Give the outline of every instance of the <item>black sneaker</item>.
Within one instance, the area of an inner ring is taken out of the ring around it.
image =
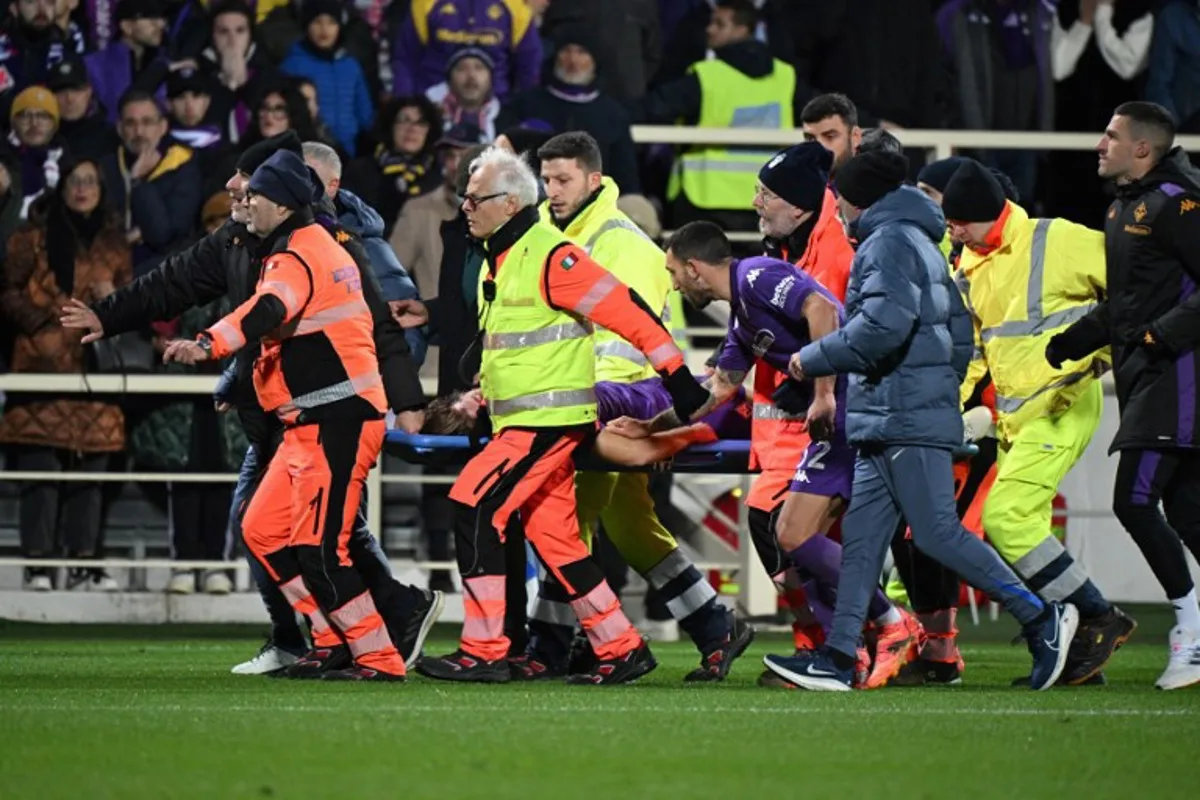
[[[798,689],[799,687],[783,678],[771,670],[768,669],[763,671],[757,680],[757,685],[764,688],[783,689]],[[813,652],[808,649],[796,649],[792,655],[796,657]]]
[[[1069,650],[1067,663],[1058,682],[1063,685],[1083,685],[1092,677],[1101,671],[1114,654],[1130,638],[1137,626],[1137,622],[1114,605],[1108,613],[1096,618],[1081,620]]]
[[[352,666],[353,660],[348,647],[344,645],[340,645],[330,648],[315,648],[309,651],[297,661],[286,668],[284,675],[291,679],[320,679],[325,672],[347,669]]]
[[[512,680],[528,682],[534,681],[560,679],[566,676],[566,674],[554,668],[545,661],[527,653],[514,657],[510,657],[508,661]]]
[[[469,654],[461,649],[442,657],[421,657],[416,665],[416,670],[421,674],[432,679],[465,682],[498,683],[509,682],[512,678],[508,660],[503,658],[495,661],[485,661]]]
[[[755,629],[745,622],[739,619],[731,612],[727,612],[730,622],[730,631],[720,645],[702,654],[700,666],[685,676],[685,682],[722,682],[728,674],[734,660],[741,656],[752,642],[755,635]]]
[[[409,617],[399,641],[395,641],[395,645],[407,668],[412,668],[420,657],[426,637],[442,613],[444,606],[444,594],[440,591],[423,590],[424,598]]]
[[[406,675],[389,673],[357,665],[344,669],[327,671],[320,676],[322,680],[331,681],[385,682],[406,682]]]
[[[953,662],[930,661],[923,658],[919,658],[904,665],[900,670],[898,674],[888,681],[887,686],[892,687],[945,686],[956,686],[961,685],[961,672],[957,663]]]
[[[644,639],[638,647],[622,656],[613,659],[603,660],[598,659],[593,669],[588,672],[570,675],[567,679],[567,684],[578,685],[613,685],[630,683],[647,674],[657,667],[657,663]]]

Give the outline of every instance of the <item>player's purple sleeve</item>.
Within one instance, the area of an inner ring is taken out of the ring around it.
[[[748,372],[754,364],[754,355],[750,348],[749,333],[739,322],[735,316],[731,321],[717,363],[717,368],[725,372]]]

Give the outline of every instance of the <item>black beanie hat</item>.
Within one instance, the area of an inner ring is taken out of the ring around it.
[[[277,152],[269,158],[253,173],[249,185],[250,191],[282,206],[292,209],[304,208],[318,201],[323,193],[320,187],[315,186],[311,178],[312,174],[300,155],[285,150]]]
[[[870,151],[853,157],[836,172],[835,183],[838,193],[854,206],[861,209],[867,208],[903,184],[908,174],[908,161],[905,156],[887,151]]]
[[[792,205],[806,211],[816,211],[820,209],[829,178],[829,170],[832,164],[832,154],[817,142],[804,142],[781,151],[771,158],[759,171],[758,180],[764,187]]]
[[[924,183],[939,192],[944,192],[947,185],[954,174],[968,159],[960,156],[954,156],[932,162],[923,167],[917,174],[917,183]]]
[[[341,25],[345,24],[345,12],[342,4],[336,0],[303,0],[301,8],[301,24],[305,29],[318,16],[325,14],[330,16]]]
[[[302,156],[302,143],[297,133],[290,129],[283,133],[256,143],[248,147],[239,158],[236,165],[236,170],[250,176],[274,154],[282,149]]]
[[[944,189],[942,205],[945,219],[964,223],[989,222],[998,219],[1002,214],[1006,201],[1003,189],[1000,183],[987,167],[974,160],[968,160],[959,167]]]
[[[989,170],[999,183],[1006,199],[1015,203],[1020,203],[1020,195],[1019,191],[1008,175],[992,166]]]

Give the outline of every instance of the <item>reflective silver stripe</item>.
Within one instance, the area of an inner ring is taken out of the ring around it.
[[[351,653],[356,658],[368,654],[382,652],[394,646],[385,627],[382,624],[370,630],[359,637],[348,642]]]
[[[1048,536],[1031,550],[1013,562],[1013,568],[1021,577],[1027,580],[1045,568],[1065,552],[1063,545],[1054,536]]]
[[[223,319],[213,325],[210,329],[210,333],[224,340],[223,344],[230,352],[238,350],[245,345],[246,341],[239,327]]]
[[[1030,272],[1027,289],[1027,316],[1029,320],[1041,319],[1043,315],[1042,296],[1044,284],[1045,260],[1048,233],[1052,220],[1048,219],[1037,219],[1032,239]]]
[[[761,170],[763,161],[770,159],[774,154],[765,151],[761,153],[741,153],[749,160],[743,161],[709,158],[701,154],[685,155],[681,161],[685,169],[699,169],[716,172],[752,173],[756,174]]]
[[[1091,376],[1095,375],[1094,370],[1089,369],[1084,371],[1063,376],[1038,390],[1031,396],[1023,398],[1016,398],[1004,396],[997,393],[995,397],[995,407],[997,411],[1004,413],[1013,413],[1018,410],[1026,403],[1049,391],[1067,386]]]
[[[1053,602],[1060,602],[1065,601],[1088,581],[1088,576],[1078,564],[1073,562],[1066,570],[1041,588],[1038,593],[1043,599]]]
[[[554,625],[574,628],[577,620],[574,611],[568,603],[560,602],[537,597],[532,613],[528,615],[530,619]]]
[[[644,366],[649,363],[645,356],[634,346],[625,341],[609,341],[598,343],[593,350],[598,358],[606,356],[620,358],[630,361],[640,366]]]
[[[806,414],[799,414],[797,415],[789,414],[771,404],[757,403],[753,407],[753,418],[765,420],[802,420],[806,418]]]
[[[309,409],[336,402],[358,395],[364,390],[382,385],[381,375],[375,371],[364,375],[353,377],[345,381],[296,397],[290,402],[277,409],[278,413],[286,415],[298,410]]]
[[[332,621],[345,633],[373,614],[378,614],[371,597],[368,593],[364,592],[331,612]]]
[[[299,300],[291,286],[286,282],[274,280],[269,280],[262,283],[259,290],[274,294],[284,303],[288,316],[290,317],[299,312],[301,306]]]
[[[677,620],[685,619],[703,607],[708,601],[716,596],[715,589],[705,580],[701,579],[693,583],[683,592],[667,601],[667,608],[672,617]]]
[[[981,330],[981,340],[985,343],[995,338],[1008,338],[1035,335],[1063,326],[1070,325],[1088,315],[1096,307],[1095,302],[1054,312],[1048,316],[1019,321],[1010,321]]]
[[[666,361],[674,357],[678,356],[682,357],[682,353],[673,341],[655,348],[646,354],[649,361],[656,369],[660,368]]]
[[[1043,299],[1048,234],[1052,223],[1051,219],[1038,219],[1032,237],[1030,260],[1030,269],[1027,287],[1026,310],[1026,320],[1007,322],[981,330],[981,340],[986,343],[992,339],[1037,335],[1046,331],[1071,324],[1083,318],[1094,309],[1096,304],[1092,303],[1073,307],[1047,315],[1044,314]]]
[[[361,297],[315,313],[301,319],[296,328],[294,335],[303,335],[317,331],[341,321],[361,315],[369,317],[370,309]]]
[[[500,416],[519,412],[549,408],[569,407],[596,403],[596,397],[594,389],[578,390],[554,390],[515,397],[504,400],[489,400],[491,414]]]
[[[530,331],[505,333],[491,333],[484,337],[483,350],[497,350],[514,349],[587,337],[591,335],[590,327],[577,321],[571,322]]]
[[[572,310],[577,313],[585,316],[591,313],[604,299],[621,285],[620,281],[609,272],[594,284]]]
[[[585,251],[590,255],[601,236],[610,231],[619,229],[628,230],[637,234],[653,244],[653,241],[643,230],[630,220],[619,218],[614,218],[605,221],[589,238],[584,246]]]

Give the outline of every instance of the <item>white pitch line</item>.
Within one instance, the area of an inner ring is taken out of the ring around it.
[[[454,704],[436,705],[397,705],[392,707],[352,708],[341,706],[281,706],[264,703],[262,705],[192,706],[175,704],[106,706],[98,705],[58,704],[1,705],[0,713],[23,711],[39,713],[49,712],[150,713],[176,712],[189,713],[266,713],[375,714],[457,714],[466,713],[541,714],[618,713],[649,712],[659,714],[702,713],[706,714],[825,715],[877,716],[912,713],[912,708],[846,708],[797,706],[791,707],[752,707],[626,706],[467,706]],[[1181,709],[1114,709],[959,708],[955,709],[920,709],[921,716],[1006,717],[1200,717],[1196,711]]]

